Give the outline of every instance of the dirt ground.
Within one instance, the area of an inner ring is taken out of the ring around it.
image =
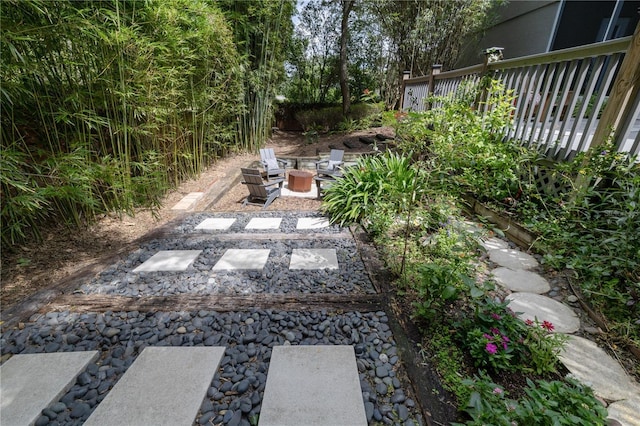
[[[231,156],[215,163],[198,178],[184,182],[177,188],[167,193],[158,211],[140,209],[133,215],[104,215],[95,223],[82,229],[70,229],[61,224],[53,224],[47,229],[42,230],[43,241],[31,241],[1,252],[0,310],[4,311],[25,300],[35,293],[48,288],[99,259],[113,255],[123,248],[131,245],[138,239],[175,218],[179,214],[170,209],[183,197],[190,192],[206,192],[215,189],[215,183],[237,172],[240,167],[248,166],[259,159],[259,155],[246,153]],[[299,132],[274,131],[272,138],[265,145],[273,149],[278,157],[312,157],[320,153],[328,153],[331,148],[343,149],[347,152],[371,152],[371,146],[358,140],[361,136],[374,137],[377,133],[393,137],[393,128],[374,128],[349,134],[332,134],[320,135],[317,141],[309,141]],[[260,211],[258,206],[241,206],[248,190],[240,184],[231,187],[208,211]],[[281,197],[272,203],[267,210],[314,210],[320,207],[321,202],[317,200],[287,197]],[[343,144],[349,140],[354,147],[350,148]]]

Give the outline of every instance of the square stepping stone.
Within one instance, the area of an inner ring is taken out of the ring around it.
[[[317,270],[320,269],[339,269],[337,257],[335,249],[293,249],[289,269]]]
[[[225,351],[225,347],[147,347],[139,356],[83,425],[89,426],[156,425],[192,425]]]
[[[226,230],[230,228],[232,224],[237,220],[233,218],[207,218],[195,227],[196,230]]]
[[[327,218],[317,217],[311,217],[307,218],[299,218],[297,222],[296,229],[318,229],[325,228],[330,226],[329,220]]]
[[[169,250],[167,251],[160,251],[132,271],[135,272],[145,272],[168,271],[183,271],[187,269],[202,251],[203,250]]]
[[[279,229],[281,224],[282,218],[252,218],[246,226],[245,229],[258,229],[262,230],[267,229]]]
[[[205,194],[202,192],[192,192],[183,197],[177,204],[172,207],[172,210],[189,210],[193,208],[197,203]]]
[[[99,355],[99,351],[88,351],[84,352],[62,352],[56,353],[15,355],[0,366],[0,425],[26,425],[33,424],[41,414],[42,410],[62,396],[75,382],[77,377],[89,363],[97,359]]]
[[[305,192],[301,192],[290,190],[289,187],[288,182],[285,181],[284,185],[281,191],[281,197],[290,197],[305,198],[314,199],[318,198],[318,194],[317,187],[313,181],[312,183],[310,191]]]
[[[277,346],[273,348],[259,420],[259,426],[322,426],[333,425],[366,426],[367,422],[354,350],[352,346]]]
[[[245,270],[250,269],[259,270],[263,269],[267,261],[271,249],[228,249],[214,266],[212,270]]]

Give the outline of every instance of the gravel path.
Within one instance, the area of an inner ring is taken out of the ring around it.
[[[43,411],[36,425],[82,424],[146,346],[226,346],[225,355],[205,397],[195,423],[203,425],[255,425],[259,415],[272,349],[276,345],[352,345],[355,351],[365,410],[369,424],[424,425],[425,421],[411,396],[412,390],[399,358],[394,337],[388,325],[389,319],[384,312],[283,311],[251,309],[243,312],[218,312],[211,310],[188,312],[107,312],[103,313],[49,312],[34,315],[29,320],[3,332],[0,341],[3,362],[12,354],[96,350],[101,352],[99,359],[80,374],[74,386],[56,402]],[[349,294],[371,294],[375,291],[352,238],[347,238],[348,230],[335,227],[305,231],[315,234],[311,240],[293,236],[303,232],[294,228],[297,217],[317,217],[317,213],[262,212],[251,214],[221,214],[199,213],[187,216],[170,238],[150,241],[79,288],[79,292],[136,297],[175,294],[232,294],[299,293],[301,298],[308,293],[342,294],[347,302]],[[279,231],[286,238],[219,239],[216,234],[196,232],[194,226],[209,217],[235,217],[237,222],[224,234],[245,233],[244,227],[251,217],[283,217]],[[228,247],[241,248],[270,248],[271,254],[263,271],[211,271],[215,261]],[[148,272],[135,274],[130,271],[158,251],[172,249],[204,251],[186,272]],[[341,269],[312,271],[288,269],[287,258],[294,248],[335,248]]]

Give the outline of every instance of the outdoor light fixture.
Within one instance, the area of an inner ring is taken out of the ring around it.
[[[503,59],[503,52],[504,48],[502,47],[491,47],[484,50],[483,53],[485,56],[487,63],[490,63],[498,61]]]

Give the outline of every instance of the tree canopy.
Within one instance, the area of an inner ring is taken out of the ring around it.
[[[299,5],[298,19],[294,39],[295,49],[291,51],[288,60],[289,78],[286,93],[290,99],[302,102],[334,102],[339,100],[340,70],[346,66],[351,97],[357,99],[365,88],[375,92],[391,107],[397,102],[403,71],[409,71],[414,75],[425,75],[429,73],[433,64],[442,64],[445,69],[453,67],[463,45],[486,26],[490,9],[501,0],[468,0],[452,1],[430,0],[310,0]],[[348,8],[347,27],[341,27],[343,15]],[[346,54],[340,50],[341,35],[346,41]]]

